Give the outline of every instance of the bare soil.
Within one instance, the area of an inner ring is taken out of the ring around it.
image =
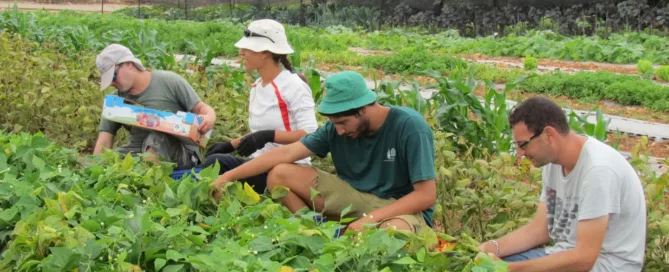
[[[593,62],[580,62],[560,60],[550,59],[537,59],[539,67],[543,66],[550,70],[553,68],[557,68],[559,70],[567,72],[573,72],[581,70],[594,71],[606,71],[623,74],[637,74],[636,65],[630,64],[617,64]],[[457,55],[461,58],[469,60],[488,61],[493,61],[500,64],[497,66],[504,67],[509,67],[509,64],[515,64],[511,67],[523,67],[523,59],[515,57],[492,57],[479,54],[465,54],[461,55]]]
[[[43,10],[52,12],[56,12],[64,10],[70,10],[84,12],[100,12],[104,9],[104,13],[110,13],[117,10],[128,7],[135,6],[137,5],[113,3],[108,3],[109,1],[105,0],[104,7],[103,7],[101,2],[93,4],[73,3],[64,3],[54,4],[30,2],[19,2],[18,5],[19,10]],[[14,1],[0,1],[0,11],[7,9],[12,9],[14,5]]]

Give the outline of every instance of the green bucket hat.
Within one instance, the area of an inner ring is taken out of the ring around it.
[[[318,107],[318,111],[323,114],[334,114],[361,107],[376,101],[377,97],[376,93],[367,87],[365,80],[361,74],[353,71],[345,71],[331,75],[324,82],[326,93]]]

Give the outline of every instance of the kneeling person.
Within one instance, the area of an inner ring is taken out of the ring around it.
[[[381,227],[394,226],[398,229],[417,231],[422,228],[432,226],[431,218],[436,197],[434,161],[434,147],[432,131],[423,117],[415,111],[405,107],[383,106],[376,103],[376,94],[366,86],[364,79],[359,73],[347,71],[330,76],[325,82],[326,94],[318,109],[320,113],[328,117],[329,121],[313,133],[305,136],[298,142],[272,150],[237,168],[223,174],[213,185],[220,185],[225,182],[238,180],[270,170],[268,177],[269,190],[278,185],[287,187],[291,190],[282,201],[293,213],[307,206],[330,217],[337,217],[347,206],[352,205],[352,210],[345,216],[357,218],[347,228],[362,231],[362,224],[380,223]],[[334,175],[309,167],[296,165],[291,162],[314,155],[324,157],[330,152],[338,175]],[[321,193],[311,202],[310,186]]]

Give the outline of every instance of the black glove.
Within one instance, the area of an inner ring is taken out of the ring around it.
[[[237,149],[239,155],[245,156],[249,156],[255,152],[259,149],[263,148],[267,144],[265,143],[274,142],[275,138],[275,130],[263,130],[252,133],[245,136],[241,139]]]
[[[220,142],[210,145],[207,149],[207,155],[219,153],[224,154],[230,153],[234,151],[235,149],[231,143],[229,142]]]

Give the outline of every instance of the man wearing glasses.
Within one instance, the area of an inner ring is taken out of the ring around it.
[[[201,133],[205,133],[212,128],[216,118],[214,110],[200,99],[188,82],[182,77],[174,72],[157,70],[147,71],[139,59],[137,59],[129,49],[119,44],[110,44],[96,58],[96,66],[102,76],[100,91],[112,86],[117,89],[113,94],[124,98],[148,108],[176,113],[177,111],[192,112],[199,115],[204,120],[198,129]],[[135,127],[129,128],[130,132],[127,144],[117,148],[117,152],[135,155],[146,152],[153,154],[147,159],[156,162],[160,157],[177,164],[177,169],[187,169],[197,166],[203,161],[199,146],[183,142],[177,138],[163,133],[150,131]],[[111,148],[113,143],[113,139],[121,124],[101,118],[99,128],[100,132],[94,150],[95,155],[103,152],[102,147]]]
[[[571,131],[562,109],[547,98],[538,96],[524,101],[510,115],[509,120],[518,149],[518,155],[526,157],[537,167],[543,167],[543,187],[536,215],[529,224],[496,240],[485,242],[479,246],[482,250],[509,262],[509,271],[641,271],[644,259],[646,224],[646,209],[644,193],[640,180],[634,169],[618,151],[595,139]],[[548,246],[550,240],[553,244]]]

